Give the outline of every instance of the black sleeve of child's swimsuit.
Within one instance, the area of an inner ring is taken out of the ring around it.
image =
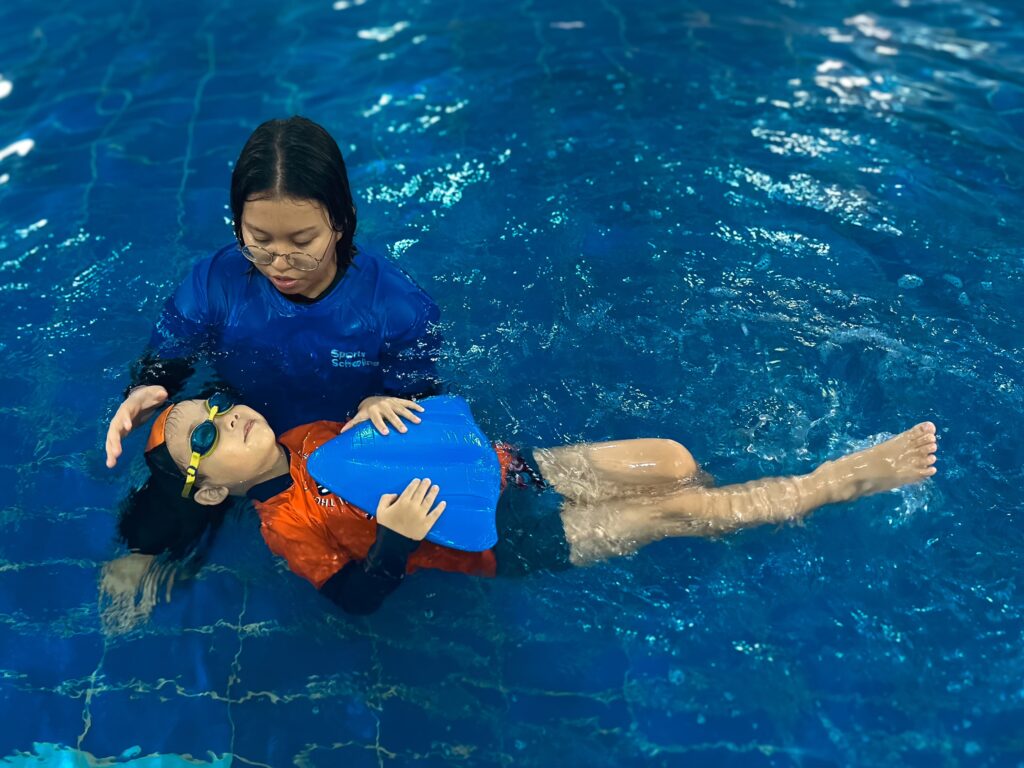
[[[169,397],[173,397],[183,389],[185,384],[195,370],[189,361],[181,358],[161,359],[151,350],[147,350],[131,367],[131,381],[124,393],[125,399],[133,389],[142,386],[156,385],[163,386],[167,391]]]
[[[378,525],[376,539],[365,560],[351,561],[320,587],[320,592],[331,600],[347,613],[359,615],[370,614],[377,610],[389,594],[396,589],[404,578],[408,558],[421,542],[404,536],[391,529]]]

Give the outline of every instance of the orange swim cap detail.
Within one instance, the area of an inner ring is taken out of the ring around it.
[[[165,425],[168,417],[174,406],[172,405],[166,408],[156,419],[151,429],[145,449],[147,453],[165,443]]]
[[[509,444],[500,442],[494,444],[494,448],[498,458],[499,462],[501,476],[500,477],[500,484],[501,492],[505,490],[507,483],[507,476],[510,465],[515,455],[515,448]]]

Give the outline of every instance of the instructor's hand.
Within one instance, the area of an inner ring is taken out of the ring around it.
[[[401,495],[391,494],[384,494],[378,503],[377,516],[378,524],[385,526],[410,539],[421,541],[433,526],[446,507],[446,502],[442,501],[437,506],[432,508],[440,489],[428,479],[413,479]]]
[[[158,407],[167,400],[168,394],[165,387],[152,385],[139,387],[133,390],[119,407],[111,421],[108,429],[105,446],[106,452],[106,466],[113,469],[122,452],[122,440],[135,428],[146,421]]]
[[[356,414],[342,429],[342,433],[363,422],[370,421],[381,435],[388,435],[390,431],[386,423],[387,421],[401,433],[405,433],[408,429],[403,422],[402,417],[415,424],[421,423],[421,419],[412,412],[416,411],[423,412],[424,408],[413,401],[396,397],[378,396],[372,396],[363,400],[360,404]]]

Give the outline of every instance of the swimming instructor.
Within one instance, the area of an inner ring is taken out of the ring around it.
[[[131,383],[109,426],[106,441],[106,466],[115,467],[125,435],[145,421],[168,397],[180,392],[200,361],[210,364],[221,382],[262,412],[277,432],[324,417],[341,418],[353,415],[352,424],[370,420],[383,435],[392,427],[405,432],[403,419],[417,424],[415,398],[437,393],[438,308],[428,295],[384,255],[354,244],[357,220],[344,161],[337,144],[323,127],[301,116],[262,123],[246,142],[232,173],[230,200],[236,241],[200,261],[164,307],[146,351],[132,368]]]

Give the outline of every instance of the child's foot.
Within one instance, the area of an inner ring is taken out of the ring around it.
[[[833,487],[837,501],[845,501],[898,488],[904,485],[918,482],[937,473],[935,468],[937,444],[934,423],[924,422],[874,447],[845,456],[819,468],[829,485]]]

